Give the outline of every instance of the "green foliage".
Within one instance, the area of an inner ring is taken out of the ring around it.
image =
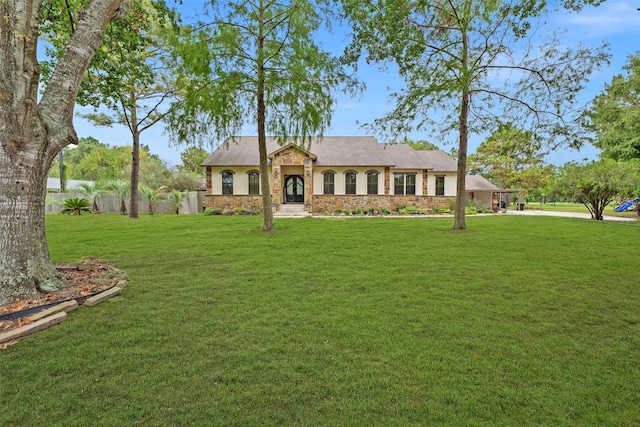
[[[223,210],[219,209],[210,208],[206,208],[203,213],[204,216],[214,216],[221,215],[223,214]]]
[[[178,190],[174,189],[172,189],[168,196],[168,199],[171,203],[173,207],[175,214],[179,214],[179,209],[182,207],[183,203],[182,203],[185,198],[187,194]]]
[[[171,188],[186,192],[193,191],[197,191],[203,188],[203,175],[180,168],[173,175],[170,186]]]
[[[205,161],[209,154],[209,152],[202,148],[194,146],[190,146],[185,149],[180,155],[182,163],[179,170],[202,176],[204,176],[205,170],[201,165]]]
[[[405,136],[399,143],[403,144],[407,144],[411,146],[415,150],[441,150],[438,146],[428,141],[424,140],[420,140],[414,141],[409,139]]]
[[[400,209],[399,208],[399,213],[405,215],[416,215],[422,213],[423,213],[420,209],[414,206],[407,206]]]
[[[342,86],[353,87],[354,83],[342,63],[323,50],[314,40],[314,36],[323,25],[323,20],[330,12],[324,0],[312,1],[295,0],[290,2],[229,1],[223,8],[214,8],[210,19],[216,24],[203,26],[184,33],[175,44],[182,72],[186,79],[185,98],[170,115],[169,135],[177,142],[194,141],[203,144],[209,142],[210,137],[220,140],[236,135],[246,123],[260,126],[258,114],[258,97],[264,97],[266,133],[280,137],[295,136],[307,142],[310,137],[320,135],[329,124],[334,104],[333,91]]]
[[[63,205],[62,213],[75,216],[79,216],[83,212],[91,212],[91,206],[87,199],[81,198],[72,198],[64,200]]]
[[[120,213],[124,216],[127,212],[126,201],[131,189],[131,185],[129,181],[119,180],[112,180],[105,183],[103,188],[107,191],[110,192],[116,196],[120,202]]]
[[[161,186],[154,189],[145,185],[140,185],[139,190],[142,195],[146,201],[148,206],[148,211],[149,215],[154,215],[154,210],[155,204],[160,201],[167,200],[163,193],[167,187],[165,186]]]
[[[589,121],[586,126],[597,134],[593,144],[602,150],[602,157],[611,158],[615,160],[627,160],[640,157],[640,53],[628,57],[628,63],[622,68],[626,71],[626,75],[615,75],[610,84],[605,86],[604,93],[596,97],[587,116]]]
[[[618,196],[632,197],[640,181],[640,161],[619,162],[609,159],[602,160],[585,164],[568,163],[561,170],[557,190],[572,200],[578,200],[586,206],[594,219],[601,220],[604,208]]]
[[[87,198],[92,205],[92,213],[100,213],[99,207],[97,203],[103,196],[106,192],[105,188],[99,184],[81,183],[74,191],[83,195]]]
[[[578,123],[575,104],[577,96],[588,76],[610,57],[602,48],[566,48],[556,35],[548,32],[549,40],[536,40],[546,16],[553,14],[559,6],[558,2],[511,2],[476,0],[465,0],[442,2],[418,2],[411,0],[380,2],[373,0],[343,0],[344,10],[354,29],[354,39],[346,51],[346,59],[355,62],[365,55],[367,61],[377,61],[385,68],[390,61],[396,64],[406,87],[392,94],[393,110],[369,125],[374,131],[401,136],[414,129],[429,131],[434,138],[447,139],[456,131],[458,142],[458,176],[467,175],[466,159],[469,134],[482,132],[496,127],[496,121],[508,119],[521,129],[530,129],[546,140],[576,146],[583,144],[582,131]],[[459,211],[455,213],[454,229],[464,229],[464,188],[458,188]],[[506,81],[495,77],[502,71],[514,77]],[[564,3],[567,8],[577,8],[585,2]]]
[[[469,156],[469,168],[471,173],[482,175],[502,188],[523,188],[530,191],[546,186],[549,176],[553,175],[553,167],[544,163],[544,156],[548,153],[542,149],[542,144],[532,132],[522,130],[509,123],[499,125],[498,129],[477,148],[476,152]]]

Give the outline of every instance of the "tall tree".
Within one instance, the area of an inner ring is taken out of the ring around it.
[[[616,75],[609,84],[605,86],[604,92],[596,97],[587,115],[589,128],[595,131],[594,145],[603,151],[601,156],[618,160],[628,160],[634,158],[640,158],[640,52],[628,57],[628,63],[622,68],[626,71],[626,75]]]
[[[479,145],[475,153],[469,155],[469,170],[483,175],[490,180],[504,188],[524,188],[529,191],[546,185],[547,179],[553,172],[551,166],[545,165],[544,158],[546,154],[541,143],[532,132],[520,129],[509,123],[499,125],[498,129]]]
[[[60,288],[63,282],[50,260],[46,239],[44,221],[47,173],[56,154],[70,143],[77,143],[77,138],[72,122],[77,93],[88,65],[102,41],[103,34],[110,20],[126,15],[128,11],[121,0],[92,0],[84,8],[53,72],[40,97],[38,91],[41,75],[37,58],[41,12],[48,5],[38,0],[2,0],[0,6],[0,305],[19,297],[36,297],[39,290],[48,291]]]
[[[354,84],[339,61],[320,49],[314,38],[329,13],[329,0],[251,0],[226,2],[222,8],[214,8],[212,20],[182,40],[181,61],[189,85],[186,91],[186,101],[172,112],[171,136],[178,142],[209,137],[220,140],[235,136],[246,123],[257,127],[263,214],[263,231],[270,231],[274,229],[267,160],[266,141],[267,133],[274,134],[281,144],[290,137],[299,144],[309,144],[312,136],[321,136],[324,129],[329,125],[334,103],[332,91],[343,84],[350,87]]]
[[[190,146],[183,151],[180,155],[182,161],[182,165],[180,167],[181,170],[194,173],[199,175],[204,176],[204,168],[201,166],[208,156],[209,153],[204,149],[199,147],[194,146]]]
[[[131,168],[130,179],[131,184],[129,218],[138,218],[138,187],[140,171],[140,139],[142,133],[160,122],[167,113],[170,103],[178,94],[178,84],[172,72],[172,63],[165,41],[176,26],[176,15],[169,10],[163,0],[140,0],[133,3],[130,17],[127,21],[112,26],[106,35],[106,42],[96,68],[102,68],[108,70],[92,74],[87,86],[94,91],[91,101],[95,105],[105,105],[113,114],[97,113],[83,115],[98,126],[122,125],[127,127],[132,137]]]
[[[436,134],[447,136],[455,128],[458,138],[457,190],[454,229],[465,229],[465,179],[467,168],[467,150],[469,135],[489,129],[497,121],[512,121],[520,127],[546,135],[550,141],[578,144],[577,129],[572,129],[574,105],[576,96],[587,76],[608,58],[603,49],[567,49],[552,32],[546,41],[534,40],[535,35],[540,33],[539,24],[546,16],[560,8],[559,2],[500,0],[400,0],[392,1],[370,0],[343,0],[345,14],[352,22],[354,38],[346,53],[349,60],[356,61],[365,51],[368,61],[395,62],[407,87],[392,95],[396,103],[395,109],[373,123],[376,129],[398,133],[404,133],[414,128],[431,130]],[[566,7],[578,9],[584,4],[599,1],[575,0],[561,3]]]

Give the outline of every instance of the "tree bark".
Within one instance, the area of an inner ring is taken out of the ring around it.
[[[132,164],[130,179],[131,186],[130,191],[129,219],[139,219],[138,210],[138,194],[140,158],[140,134],[137,129],[137,127],[132,127]],[[136,123],[135,117],[133,117],[132,123]]]
[[[463,37],[462,68],[461,73],[463,86],[459,119],[459,143],[457,169],[456,202],[454,216],[454,230],[462,230],[466,229],[465,209],[466,203],[466,180],[467,162],[468,140],[468,119],[470,104],[470,100],[468,60],[468,35],[463,30]]]
[[[274,230],[274,226],[268,170],[268,162],[266,146],[266,134],[265,123],[266,119],[265,92],[265,81],[266,77],[264,67],[264,48],[265,36],[263,32],[264,28],[264,7],[260,1],[260,21],[258,41],[258,62],[257,91],[257,118],[260,170],[261,189],[262,193],[263,219],[262,231],[270,232]]]
[[[72,123],[74,106],[80,83],[89,63],[100,44],[108,22],[121,12],[117,9],[124,0],[94,0],[87,6],[44,91],[41,100],[37,102],[40,71],[37,59],[37,49],[40,0],[2,0],[0,4],[0,95],[0,305],[19,298],[38,296],[39,292],[58,289],[65,284],[50,260],[46,239],[44,220],[47,176],[49,168],[57,153],[70,143],[78,142]]]

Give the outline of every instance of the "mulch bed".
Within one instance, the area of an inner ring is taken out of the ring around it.
[[[65,276],[68,286],[61,290],[49,293],[44,293],[38,298],[18,300],[9,304],[0,306],[0,332],[4,332],[30,323],[26,317],[34,314],[34,310],[28,310],[37,307],[48,306],[54,303],[74,299],[78,300],[81,305],[87,297],[112,287],[120,281],[126,278],[126,274],[110,263],[100,261],[92,256],[81,260],[81,264],[56,264],[56,269]],[[25,315],[17,318],[3,319],[3,317],[19,312],[25,312]]]

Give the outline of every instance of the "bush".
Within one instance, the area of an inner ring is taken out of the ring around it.
[[[374,215],[374,214],[378,213],[377,209],[372,207],[371,207],[367,209],[367,211],[370,215]]]
[[[383,215],[389,215],[391,214],[391,210],[387,208],[383,208],[381,211]]]
[[[352,210],[352,214],[354,215],[358,215],[362,213],[361,209],[360,208],[356,208]]]
[[[63,208],[61,212],[64,214],[67,214],[77,216],[81,215],[82,212],[91,212],[91,206],[87,199],[81,198],[71,198],[64,201],[62,205]]]
[[[225,209],[224,208],[223,215],[228,216],[232,216],[234,215],[234,211],[230,209]]]
[[[224,212],[220,209],[208,208],[207,207],[203,213],[203,215],[207,216],[218,215],[222,215],[223,213]]]
[[[338,215],[342,213],[342,210],[340,209],[336,209],[333,211],[335,212],[333,213]]]
[[[237,215],[250,215],[251,213],[251,211],[245,208],[239,207],[237,207],[233,209],[233,213]]]
[[[412,215],[419,214],[422,212],[417,207],[413,206],[408,206],[399,210],[399,213],[405,215]]]

